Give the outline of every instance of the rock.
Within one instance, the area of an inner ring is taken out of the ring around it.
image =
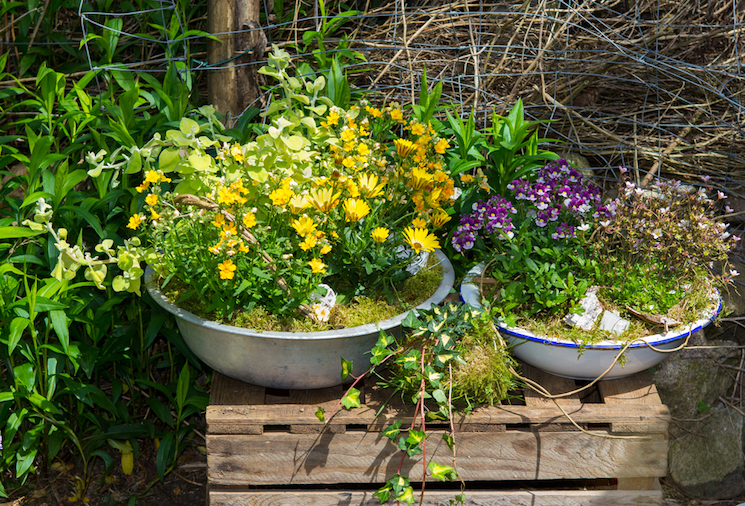
[[[682,491],[691,496],[702,499],[717,500],[732,498],[745,492],[745,481],[743,477],[745,466],[742,455],[743,441],[743,416],[734,410],[729,410],[725,407],[719,407],[714,409],[702,420],[683,422],[678,437],[673,440],[669,449],[669,472],[671,477]]]
[[[718,364],[739,365],[740,350],[731,348],[692,348],[676,352],[659,366],[654,374],[654,380],[663,403],[669,407],[673,418],[689,419],[699,416],[699,401],[712,408],[720,403],[719,398],[731,396],[734,383],[733,370],[720,367]],[[706,343],[701,332],[696,332],[689,341],[689,346],[701,345],[714,346],[733,346],[737,343],[730,341],[711,341]]]
[[[598,287],[592,287],[586,291],[585,297],[580,302],[580,307],[584,310],[581,314],[577,313],[570,313],[565,316],[564,320],[568,325],[579,328],[586,331],[590,331],[594,328],[595,322],[603,311],[603,308],[597,296]]]

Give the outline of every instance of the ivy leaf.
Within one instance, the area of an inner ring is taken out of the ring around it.
[[[324,409],[321,407],[320,407],[316,410],[315,415],[321,422],[325,422],[325,418],[324,413],[325,415]]]
[[[409,436],[406,438],[400,438],[399,443],[399,448],[410,456],[418,455],[423,452],[423,451],[420,445],[426,438],[426,433],[423,431],[409,430]]]
[[[394,339],[393,336],[388,335],[385,331],[381,330],[380,333],[379,338],[376,344],[376,347],[386,348],[390,345],[394,343]]]
[[[458,493],[455,497],[455,501],[459,503],[465,503],[466,497],[467,496],[463,493],[459,494]]]
[[[396,438],[400,432],[400,428],[402,424],[402,420],[398,420],[383,431],[383,435],[395,442]]]
[[[353,369],[353,362],[347,360],[343,358],[345,357],[341,357],[341,364],[342,366],[341,377],[343,380],[347,378],[351,373]]]
[[[409,487],[405,487],[401,494],[399,494],[394,500],[406,502],[407,504],[412,505],[415,503],[415,499],[412,486],[407,486]]]
[[[415,311],[410,311],[401,323],[401,327],[411,328],[415,328],[420,327],[422,323],[417,317]]]
[[[436,389],[432,394],[433,398],[439,403],[437,404],[447,404],[447,396],[443,390],[441,389]]]
[[[445,465],[441,465],[431,461],[428,465],[428,468],[432,477],[441,481],[452,481],[457,479],[457,473],[452,466]]]
[[[442,438],[446,443],[451,451],[453,450],[454,446],[454,440],[451,434],[447,433],[444,433],[442,437]]]
[[[342,399],[341,402],[348,410],[354,407],[358,408],[362,406],[359,399],[360,391],[352,387]]]

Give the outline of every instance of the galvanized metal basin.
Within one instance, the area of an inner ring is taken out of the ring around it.
[[[353,361],[353,375],[361,375],[369,366],[369,352],[377,341],[381,330],[400,335],[400,324],[408,312],[377,323],[337,330],[317,332],[281,332],[269,331],[259,332],[255,330],[226,325],[203,319],[175,305],[162,294],[155,281],[155,272],[148,268],[145,274],[146,290],[161,307],[175,316],[183,338],[193,353],[216,371],[233,378],[253,384],[275,389],[315,389],[341,385],[341,357]],[[451,263],[441,251],[437,250],[436,255],[443,268],[443,278],[436,292],[416,309],[429,309],[432,304],[439,304],[449,293],[454,283],[454,271]]]

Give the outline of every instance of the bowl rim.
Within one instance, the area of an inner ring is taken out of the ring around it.
[[[629,349],[662,345],[687,337],[711,324],[722,310],[722,299],[719,291],[714,289],[711,296],[712,303],[701,319],[674,331],[664,332],[640,338],[628,346]],[[570,348],[574,348],[578,350],[620,350],[626,346],[627,341],[607,340],[591,344],[581,344],[570,340],[542,335],[537,335],[520,327],[509,327],[496,322],[496,326],[502,331],[512,337],[541,344]],[[478,287],[472,281],[475,277],[480,275],[486,265],[482,262],[471,268],[466,274],[459,288],[459,293],[463,302],[468,303],[475,307],[480,308],[481,304]]]
[[[403,319],[412,311],[420,309],[428,309],[442,301],[449,293],[454,284],[455,276],[452,264],[447,257],[441,250],[437,249],[435,253],[443,269],[443,276],[440,284],[432,296],[411,310],[405,312],[388,319],[373,323],[336,330],[305,332],[264,331],[227,325],[202,318],[176,305],[167,298],[159,289],[156,282],[156,273],[151,267],[146,267],[144,278],[146,290],[157,304],[175,316],[192,324],[222,332],[243,335],[250,337],[261,337],[277,339],[308,340],[348,338],[365,335],[392,328],[400,324]]]

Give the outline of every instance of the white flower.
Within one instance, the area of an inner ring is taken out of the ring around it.
[[[583,224],[577,227],[577,230],[584,232],[590,229],[590,225],[586,223],[583,223]]]
[[[722,199],[726,198],[726,195],[722,192],[719,190],[717,190],[717,195],[719,199]]]
[[[602,227],[606,228],[611,224],[611,220],[606,220],[604,221],[600,221],[599,223]]]
[[[735,277],[739,276],[740,273],[735,269],[731,269],[730,271],[730,275],[733,277]]]
[[[702,181],[704,182],[708,182],[711,176],[701,176]]]
[[[661,229],[657,228],[652,233],[652,234],[655,239],[659,239],[662,235],[662,233]]]

